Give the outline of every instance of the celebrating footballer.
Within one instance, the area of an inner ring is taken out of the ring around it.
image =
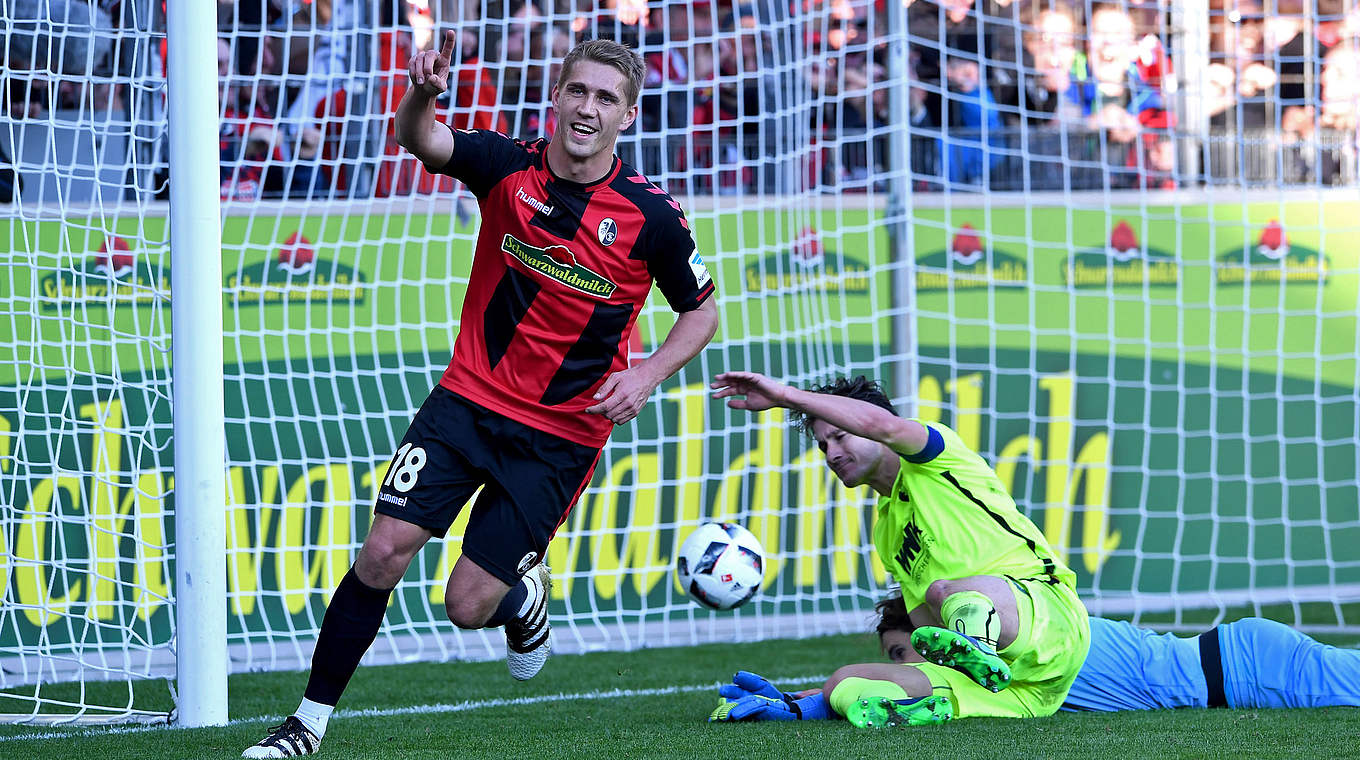
[[[550,540],[587,484],[613,427],[633,421],[655,389],[704,348],[717,328],[714,288],[678,203],[614,155],[616,140],[636,119],[645,66],[635,51],[609,40],[584,41],[565,56],[552,96],[558,124],[551,138],[522,142],[488,130],[454,130],[436,119],[436,100],[446,91],[456,35],[447,31],[441,50],[418,52],[409,61],[410,86],[396,110],[397,140],[431,171],[460,179],[480,202],[481,224],[452,359],[401,439],[378,494],[373,523],[353,566],[337,588],[323,620],[304,697],[296,712],[243,754],[247,757],[288,757],[316,753],[333,709],[382,622],[389,597],[417,552],[432,537],[444,535],[467,500],[482,487],[468,520],[460,557],[446,582],[446,611],[451,622],[464,629],[505,626],[508,670],[515,679],[531,679],[542,667],[552,646],[547,611],[550,577],[542,558]],[[678,316],[663,343],[645,359],[630,363],[628,346],[654,281]]]

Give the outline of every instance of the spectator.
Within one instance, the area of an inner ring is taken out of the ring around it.
[[[242,77],[234,74],[232,46],[219,37],[217,53],[221,111],[222,115],[219,136],[221,197],[225,199],[246,200],[288,197],[300,199],[324,194],[323,177],[317,165],[322,138],[322,132],[313,126],[305,126],[298,134],[289,154],[284,151],[285,140],[272,111],[271,89],[258,74]]]
[[[536,3],[526,2],[510,14],[506,20],[506,30],[501,49],[502,75],[499,91],[504,102],[528,105],[547,103],[552,80],[547,77],[547,47],[551,25]],[[541,130],[532,127],[518,131],[528,134],[539,134]],[[475,46],[476,38],[463,41],[462,47]]]
[[[1141,157],[1131,154],[1130,162],[1140,170],[1141,186],[1145,188],[1168,190],[1177,187],[1175,140],[1173,135],[1165,124],[1151,124],[1153,128],[1145,130],[1141,135],[1140,143],[1142,150]]]
[[[1340,18],[1344,8],[1344,0],[1276,0],[1274,11],[1265,23],[1264,48],[1267,55],[1272,57],[1279,78],[1278,95],[1282,123],[1296,124],[1306,115],[1300,110],[1315,104],[1320,65],[1331,45],[1338,41],[1326,24],[1316,25],[1312,21],[1317,13],[1329,19]]]
[[[323,155],[330,160],[325,169],[334,173],[329,184],[343,187],[349,180],[344,163],[347,107],[357,33],[358,0],[314,0],[299,8],[294,15],[280,18],[274,25],[285,34],[280,39],[285,48],[279,58],[287,63],[289,74],[301,75],[301,83],[278,119],[279,154],[297,170],[319,178],[324,170],[318,161]],[[320,154],[312,149],[314,143],[323,146]],[[290,181],[290,193],[298,191]]]
[[[20,177],[14,168],[14,162],[6,153],[4,147],[0,144],[0,204],[12,203],[16,198],[22,194],[22,185]]]
[[[1206,76],[1209,87],[1208,100],[1211,125],[1217,129],[1237,131],[1263,128],[1276,122],[1274,109],[1277,99],[1273,93],[1280,78],[1275,68],[1266,64],[1264,8],[1258,0],[1230,0],[1231,8],[1223,12],[1211,14],[1211,62]]]
[[[1312,106],[1297,107],[1286,110],[1283,129],[1286,136],[1296,141],[1311,142],[1317,138],[1317,129],[1333,131],[1331,138],[1316,151],[1304,150],[1296,155],[1305,177],[1315,177],[1324,184],[1334,184],[1341,175],[1343,162],[1354,166],[1360,146],[1360,43],[1352,38],[1338,42],[1324,58],[1320,77],[1319,108]]]
[[[657,14],[651,19],[663,21],[650,27],[647,39],[649,49],[644,56],[646,71],[640,109],[644,134],[686,126],[690,121],[689,96],[685,86],[691,79],[690,44],[692,37],[705,38],[712,35],[711,6],[705,2],[692,5],[676,2],[667,4],[664,15]]]
[[[1079,69],[1077,43],[1081,30],[1076,11],[1070,4],[1059,2],[1046,7],[1038,0],[1033,0],[1025,7],[1023,45],[1030,73],[1025,84],[1022,107],[1030,125],[1045,125],[1055,123],[1073,123],[1085,116],[1081,102],[1070,97],[1074,81],[1084,75],[1084,61]]]
[[[916,64],[917,72],[924,82],[942,82],[941,43],[949,39],[971,36],[976,39],[978,30],[972,15],[973,0],[946,0],[940,2],[922,0],[912,3],[908,9],[908,30],[917,60]]]
[[[1134,64],[1138,57],[1133,21],[1127,12],[1117,5],[1099,5],[1093,7],[1088,27],[1089,31],[1087,51],[1087,79],[1078,85],[1088,125],[1094,129],[1104,129],[1113,142],[1131,143],[1138,134],[1140,118],[1146,113],[1161,110],[1161,94],[1139,79]]]
[[[943,137],[944,143],[941,152],[946,177],[952,183],[989,185],[989,173],[985,167],[996,167],[1003,155],[995,149],[1003,144],[1001,130],[1003,126],[1000,113],[986,84],[981,77],[981,68],[977,59],[976,38],[964,35],[950,40],[946,53],[946,77],[949,93],[946,97],[945,113],[948,127]]]
[[[96,84],[92,79],[109,77],[112,73],[112,54],[116,32],[112,17],[99,6],[80,0],[9,0],[7,10],[7,34],[0,41],[0,63],[6,75],[0,83],[9,114],[14,118],[37,118],[53,106],[80,107],[87,97],[99,111],[118,101],[118,91],[105,84]],[[52,88],[50,81],[61,82],[65,87]]]
[[[459,4],[446,1],[432,7],[435,38],[442,39],[444,28],[458,29],[456,57],[457,64],[450,74],[450,88],[437,100],[438,120],[460,129],[491,129],[504,133],[509,132],[506,116],[500,109],[500,94],[492,77],[491,68],[481,60],[476,13],[480,6],[476,3]],[[380,197],[418,193],[453,192],[455,185],[452,177],[430,174],[411,156],[403,154],[396,140],[394,121],[388,119],[383,147],[384,156],[377,173],[376,192]],[[395,107],[409,88],[409,79],[404,61],[386,80],[379,101]],[[521,63],[532,54],[534,33],[530,32],[518,41],[515,53]],[[516,11],[520,23],[532,26],[538,17],[536,7],[527,3]],[[523,107],[525,126],[538,126],[536,102],[518,101]],[[392,52],[394,62],[408,58],[413,49],[398,41]],[[551,125],[543,132],[551,134]]]
[[[1003,156],[994,149],[1003,144],[1001,114],[982,77],[982,68],[976,57],[976,38],[966,34],[950,38],[945,51],[945,80],[949,90],[944,96],[944,119],[946,128],[937,142],[942,168],[941,174],[952,184],[989,185],[989,168],[997,166]]]
[[[572,18],[570,28],[573,33],[584,39],[599,38],[611,39],[636,49],[650,23],[651,12],[646,0],[584,0],[584,7]]]
[[[1321,113],[1318,119],[1321,127],[1349,133],[1354,137],[1360,118],[1360,45],[1355,38],[1339,41],[1325,56],[1320,78]]]
[[[996,102],[1005,115],[1007,123],[1020,123],[1023,115],[1020,109],[1020,92],[1024,79],[1023,53],[1020,46],[1020,26],[1021,7],[1012,0],[985,0],[979,7],[981,13],[978,20],[982,39],[984,43],[983,76]]]

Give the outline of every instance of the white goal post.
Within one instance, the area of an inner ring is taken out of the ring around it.
[[[319,0],[295,8],[262,0],[207,7],[147,0],[0,0],[0,641],[0,721],[223,723],[227,672],[306,668],[326,604],[366,534],[376,486],[408,421],[449,360],[479,220],[473,198],[453,181],[428,174],[394,144],[390,117],[404,87],[406,55],[445,27],[460,31],[449,124],[532,137],[554,127],[548,96],[563,49],[593,33],[629,41],[648,63],[638,126],[621,137],[619,153],[679,200],[717,285],[723,324],[710,347],[661,388],[634,424],[617,429],[589,486],[550,546],[556,650],[571,653],[865,631],[888,583],[871,547],[872,494],[842,488],[782,413],[734,414],[708,395],[707,381],[723,368],[755,369],[806,387],[856,373],[883,379],[902,412],[950,425],[985,457],[1075,572],[1090,611],[1184,633],[1253,613],[1315,632],[1360,632],[1360,392],[1360,223],[1355,136],[1322,93],[1322,69],[1344,58],[1344,38],[1295,56],[1287,44],[1258,56],[1282,77],[1270,96],[1209,102],[1226,17],[1200,4],[1128,4],[1138,54],[1127,62],[1118,108],[1101,121],[1083,53],[1061,71],[1043,70],[1044,45],[1091,45],[1098,6],[1071,3],[1072,34],[1040,33],[1053,3],[978,1],[961,21],[925,1],[619,0],[586,13],[570,2],[467,3]],[[443,583],[460,551],[462,522],[420,554],[399,586],[366,663],[499,658],[500,633],[457,631],[443,616]],[[754,531],[769,555],[763,592],[737,611],[716,614],[693,605],[671,578],[675,549],[703,519],[734,519]],[[636,352],[654,350],[674,319],[657,295],[640,316]],[[1335,31],[1344,20],[1311,8],[1307,28]],[[217,88],[205,56],[218,51]]]

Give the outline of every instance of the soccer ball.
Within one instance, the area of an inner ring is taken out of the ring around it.
[[[756,537],[747,529],[737,524],[709,522],[701,525],[689,535],[681,546],[676,561],[676,573],[681,586],[693,600],[702,605],[717,610],[731,610],[749,601],[759,589],[763,575],[764,556],[762,547]]]

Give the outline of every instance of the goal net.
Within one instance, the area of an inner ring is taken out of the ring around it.
[[[232,671],[306,668],[326,604],[362,541],[395,444],[450,358],[479,220],[474,198],[453,180],[427,173],[395,144],[392,122],[410,52],[458,29],[453,89],[439,113],[449,124],[535,138],[556,128],[549,100],[560,57],[577,41],[597,35],[631,43],[648,63],[638,125],[621,137],[619,154],[679,200],[716,283],[723,320],[713,344],[655,394],[636,422],[616,430],[592,481],[548,550],[555,583],[550,609],[560,653],[865,631],[889,581],[872,552],[873,494],[841,487],[783,413],[733,413],[711,398],[706,383],[722,369],[756,369],[805,387],[856,373],[882,379],[903,412],[950,425],[984,456],[1071,567],[1091,611],[1182,632],[1257,613],[1313,631],[1360,631],[1360,533],[1356,390],[1360,288],[1354,73],[1359,16],[1350,1],[1304,8],[1264,36],[1262,15],[1187,4],[935,3],[860,0],[481,3],[321,0],[296,5],[255,0],[218,6],[226,474],[226,600],[185,600],[173,586],[175,510],[212,507],[177,502],[172,462],[170,269],[195,267],[194,251],[169,251],[164,10],[151,0],[0,0],[0,249],[0,714],[19,722],[165,720],[174,707],[176,604],[226,605]],[[444,582],[459,553],[466,510],[446,539],[431,541],[399,585],[366,663],[499,658],[500,631],[458,631],[444,618]],[[715,614],[691,603],[670,573],[678,544],[707,519],[733,519],[752,529],[767,550],[763,591],[739,610]],[[634,352],[643,356],[662,342],[674,318],[658,295],[642,313]]]

